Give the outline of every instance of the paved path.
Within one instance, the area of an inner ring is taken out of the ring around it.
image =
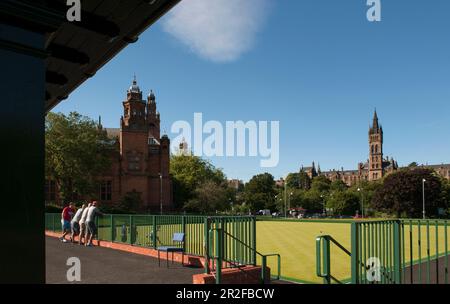
[[[128,283],[132,284],[137,283],[148,284],[171,283],[192,284],[192,275],[203,272],[202,268],[194,268],[184,267],[178,263],[171,264],[169,268],[166,268],[165,260],[161,260],[161,267],[158,267],[158,263],[157,259],[150,257],[102,247],[87,247],[69,243],[62,243],[56,238],[46,236],[46,279],[47,283],[69,283],[66,278],[66,272],[71,267],[66,265],[66,262],[69,257],[79,257],[81,264],[81,281],[77,283],[91,284],[96,283]]]
[[[413,284],[422,283],[424,284],[427,283],[427,277],[429,273],[429,280],[430,284],[445,284],[445,276],[450,282],[450,275],[446,272],[448,271],[445,266],[447,257],[441,257],[437,260],[432,260],[429,265],[426,261],[426,257],[422,259],[422,263],[413,265],[412,268],[410,266],[405,268],[403,280],[404,283],[409,284],[412,282]],[[421,268],[421,276],[419,276],[419,268]],[[448,258],[448,262],[450,263],[450,258]],[[430,268],[428,273],[428,266]]]

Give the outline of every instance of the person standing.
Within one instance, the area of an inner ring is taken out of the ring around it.
[[[63,243],[67,242],[66,238],[65,237],[71,230],[71,224],[72,217],[74,214],[74,207],[72,202],[70,202],[63,210],[61,214],[61,219],[63,235],[59,238]]]
[[[86,244],[87,237],[87,233],[86,224],[85,224],[89,208],[90,208],[92,204],[90,202],[84,210],[83,210],[79,223],[80,228],[79,241],[79,245],[82,245],[82,241],[84,237],[84,241]]]
[[[103,214],[97,207],[97,201],[93,201],[91,206],[88,211],[86,220],[86,224],[87,234],[86,233],[87,240],[85,246],[93,246],[92,241],[94,237],[97,233],[97,228],[95,222],[96,217],[99,216],[103,216]],[[88,233],[90,237],[87,237]]]
[[[79,222],[81,219],[83,211],[86,209],[86,204],[82,204],[81,208],[78,209],[75,214],[71,222],[71,240],[72,244],[74,241],[74,237],[78,235],[80,235],[80,227]]]

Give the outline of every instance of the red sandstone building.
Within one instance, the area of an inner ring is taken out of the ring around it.
[[[106,204],[114,204],[120,201],[123,196],[130,192],[138,192],[143,202],[142,209],[146,211],[166,211],[173,208],[172,198],[171,181],[169,174],[170,158],[170,141],[167,135],[160,136],[160,115],[156,107],[156,98],[153,92],[148,93],[147,100],[143,100],[142,92],[135,79],[127,92],[126,98],[123,102],[123,115],[120,119],[120,128],[108,128],[102,129],[111,137],[116,139],[116,151],[112,154],[112,166],[103,176],[99,177],[100,185],[97,199]],[[58,201],[57,186],[53,181],[47,181],[45,189],[46,201]],[[99,129],[102,127],[99,121]]]

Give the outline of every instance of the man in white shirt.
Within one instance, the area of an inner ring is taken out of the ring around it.
[[[85,224],[89,208],[90,208],[92,204],[90,202],[87,207],[83,210],[81,217],[80,221],[79,219],[80,230],[79,241],[79,245],[82,245],[82,239],[84,238],[85,243],[86,242],[87,236],[87,231],[86,226]]]
[[[74,241],[74,237],[80,234],[80,227],[79,222],[81,219],[83,211],[86,209],[86,204],[82,204],[81,208],[78,209],[75,214],[71,222],[71,239],[70,237],[72,244]]]
[[[86,226],[87,233],[86,234],[87,241],[85,245],[86,246],[92,246],[92,240],[97,233],[97,228],[95,224],[95,218],[98,216],[103,216],[103,214],[97,207],[97,201],[92,202],[92,206],[88,208],[88,211],[85,224]],[[89,238],[88,236],[89,233]]]

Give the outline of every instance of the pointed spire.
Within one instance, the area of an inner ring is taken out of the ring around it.
[[[377,129],[379,128],[379,124],[378,119],[376,108],[375,109],[373,119],[373,123],[372,128],[376,130]]]

